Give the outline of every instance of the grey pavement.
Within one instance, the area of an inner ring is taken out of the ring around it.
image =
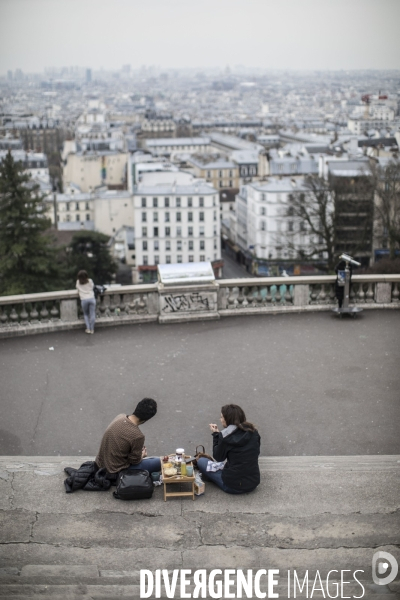
[[[263,456],[312,456],[400,454],[398,426],[400,419],[400,350],[399,337],[400,311],[375,310],[363,313],[359,318],[339,320],[329,313],[264,315],[229,317],[219,321],[161,325],[156,323],[99,329],[93,337],[76,330],[0,340],[0,392],[1,396],[0,455],[95,455],[105,428],[118,413],[132,412],[137,401],[146,396],[154,397],[159,403],[158,415],[142,427],[149,453],[159,455],[181,446],[191,453],[198,443],[210,447],[209,422],[218,422],[221,405],[232,402],[242,405],[249,419],[260,429]]]
[[[333,581],[340,578],[340,570],[348,570],[346,580],[353,581],[345,589],[344,596],[360,596],[362,591],[350,574],[356,571],[365,591],[364,599],[399,598],[400,576],[387,587],[372,584],[372,557],[377,550],[384,550],[400,561],[400,456],[318,457],[265,457],[260,459],[262,481],[255,493],[229,497],[211,484],[206,484],[206,494],[194,500],[175,498],[163,501],[161,488],[156,488],[152,500],[129,502],[116,501],[110,492],[78,492],[65,494],[63,466],[78,466],[80,462],[93,457],[0,457],[0,598],[100,599],[139,598],[139,569],[253,569],[279,569],[279,597],[288,597],[287,571],[295,569],[302,578],[308,569],[310,580],[319,572],[324,585],[329,571],[336,570],[339,574],[330,574]],[[297,592],[298,599],[308,597]],[[323,597],[320,591],[311,597]]]

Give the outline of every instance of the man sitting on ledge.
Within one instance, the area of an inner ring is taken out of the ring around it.
[[[139,428],[139,426],[147,421],[155,415],[157,411],[157,405],[156,401],[150,398],[144,398],[137,405],[132,415],[120,414],[113,420],[107,428],[103,436],[98,454],[95,461],[98,468],[105,468],[111,481],[116,481],[118,472],[125,468],[138,469],[146,469],[150,473],[161,470],[161,463],[159,457],[147,458],[147,453],[144,445],[145,437]]]

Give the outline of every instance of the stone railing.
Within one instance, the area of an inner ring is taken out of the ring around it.
[[[124,286],[107,290],[97,302],[96,327],[109,325],[141,323],[152,321],[158,322],[197,320],[249,314],[330,310],[335,304],[335,276],[315,276],[311,277],[250,278],[218,281],[213,284],[177,286],[170,289],[158,284]],[[83,328],[83,317],[77,292],[73,290],[46,293],[0,297],[0,337],[10,337],[57,330]],[[350,305],[356,304],[365,309],[380,308],[400,308],[400,275],[361,275],[353,277],[350,294]]]

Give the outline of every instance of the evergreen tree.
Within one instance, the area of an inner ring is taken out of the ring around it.
[[[108,246],[109,236],[98,232],[83,230],[75,233],[72,239],[69,250],[69,259],[71,278],[75,286],[76,277],[79,270],[86,270],[89,276],[95,283],[100,284],[110,283],[118,267],[110,254]]]
[[[24,173],[24,167],[21,162],[16,163],[9,151],[5,158],[0,164],[0,295],[9,295],[50,291],[60,287],[60,267],[57,261],[57,253],[52,244],[52,239],[46,231],[50,226],[50,220],[43,216],[43,198],[39,193],[39,187],[32,184],[29,175]]]

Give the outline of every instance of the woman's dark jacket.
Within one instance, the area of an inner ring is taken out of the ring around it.
[[[249,492],[255,489],[260,483],[260,473],[258,463],[258,457],[260,453],[260,434],[256,431],[237,429],[225,437],[219,432],[213,432],[213,456],[218,461],[227,461],[222,471],[222,478],[224,485],[237,491]]]

